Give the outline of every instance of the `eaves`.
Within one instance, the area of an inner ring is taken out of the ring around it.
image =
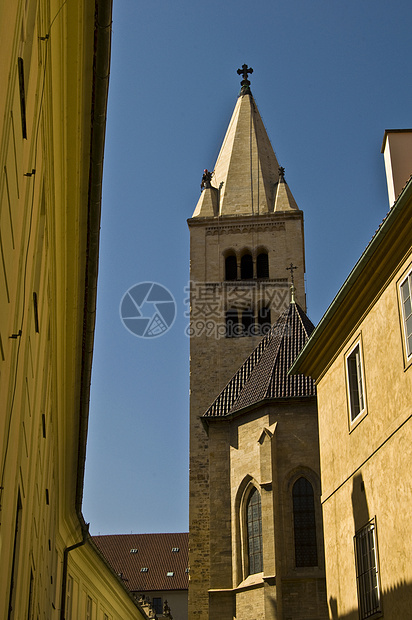
[[[357,262],[306,344],[289,371],[290,374],[304,374],[318,380],[345,340],[354,328],[365,316],[392,278],[404,258],[411,250],[412,228],[412,177],[411,177],[393,206]]]

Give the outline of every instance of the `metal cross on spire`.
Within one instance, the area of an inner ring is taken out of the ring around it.
[[[291,261],[289,268],[288,266],[286,269],[287,271],[288,269],[291,273],[291,288],[290,286],[291,294],[291,303],[295,303],[295,292],[294,279],[294,275],[293,271],[297,269],[296,265],[295,267]]]
[[[243,64],[241,69],[237,70],[238,75],[242,75],[243,79],[241,83],[241,86],[250,86],[250,82],[248,79],[248,74],[252,74],[253,73],[253,69],[248,67],[247,64]]]
[[[286,269],[287,271],[288,269],[291,273],[291,278],[292,286],[294,286],[294,275],[293,271],[297,269],[296,265],[295,267],[291,261],[289,268],[288,266]]]

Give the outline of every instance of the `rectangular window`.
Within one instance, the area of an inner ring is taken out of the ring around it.
[[[18,496],[16,518],[15,525],[14,538],[13,553],[11,575],[9,602],[8,620],[13,620],[16,618],[15,611],[17,591],[16,586],[18,574],[20,549],[22,513],[22,504],[19,490]]]
[[[71,620],[72,616],[72,611],[73,589],[73,577],[69,575],[67,579],[66,600],[66,611],[65,616],[66,620]]]
[[[163,611],[162,597],[153,597],[152,602],[152,606],[155,613],[159,615],[162,615]]]
[[[402,310],[403,328],[407,360],[412,359],[412,270],[405,279],[401,282],[400,287]]]
[[[92,620],[92,598],[89,596],[87,596],[86,607],[86,620]]]
[[[346,357],[346,362],[347,380],[351,423],[365,410],[365,397],[363,371],[361,353],[360,343],[358,342]]]
[[[364,620],[381,611],[377,554],[377,547],[375,523],[372,521],[356,533],[354,539],[355,547],[356,571],[360,620]]]

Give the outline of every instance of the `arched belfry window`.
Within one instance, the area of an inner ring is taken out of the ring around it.
[[[305,477],[301,477],[294,483],[292,492],[293,500],[294,534],[295,544],[295,563],[296,567],[309,567],[318,565],[316,532],[316,523],[314,497],[314,492],[311,484]]]
[[[253,309],[247,309],[242,311],[242,335],[247,336],[251,335],[254,325],[254,316]]]
[[[257,274],[257,278],[268,278],[269,276],[269,267],[268,256],[267,252],[260,252],[257,256],[256,264]]]
[[[259,309],[258,314],[257,321],[260,329],[260,333],[263,335],[267,334],[271,328],[271,312],[270,308],[266,306],[263,306]]]
[[[247,540],[248,546],[249,574],[255,574],[263,571],[262,533],[261,497],[258,491],[255,487],[250,494],[247,501],[246,510]]]
[[[253,279],[253,259],[251,255],[252,254],[244,254],[241,259],[241,279]]]
[[[235,255],[230,255],[226,257],[225,262],[225,280],[236,280],[237,278],[237,260]]]
[[[226,337],[231,338],[239,336],[241,331],[239,324],[238,313],[237,309],[232,308],[226,311]]]

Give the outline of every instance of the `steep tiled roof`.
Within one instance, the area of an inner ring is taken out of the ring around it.
[[[93,541],[116,573],[120,575],[129,590],[141,593],[150,591],[171,590],[188,590],[188,533],[162,533],[160,534],[137,534],[115,535],[93,536]]]
[[[265,399],[315,396],[315,386],[312,379],[303,375],[289,376],[287,372],[315,328],[302,309],[296,303],[291,303],[289,307],[282,315],[237,372],[203,416],[207,418],[226,416]]]

